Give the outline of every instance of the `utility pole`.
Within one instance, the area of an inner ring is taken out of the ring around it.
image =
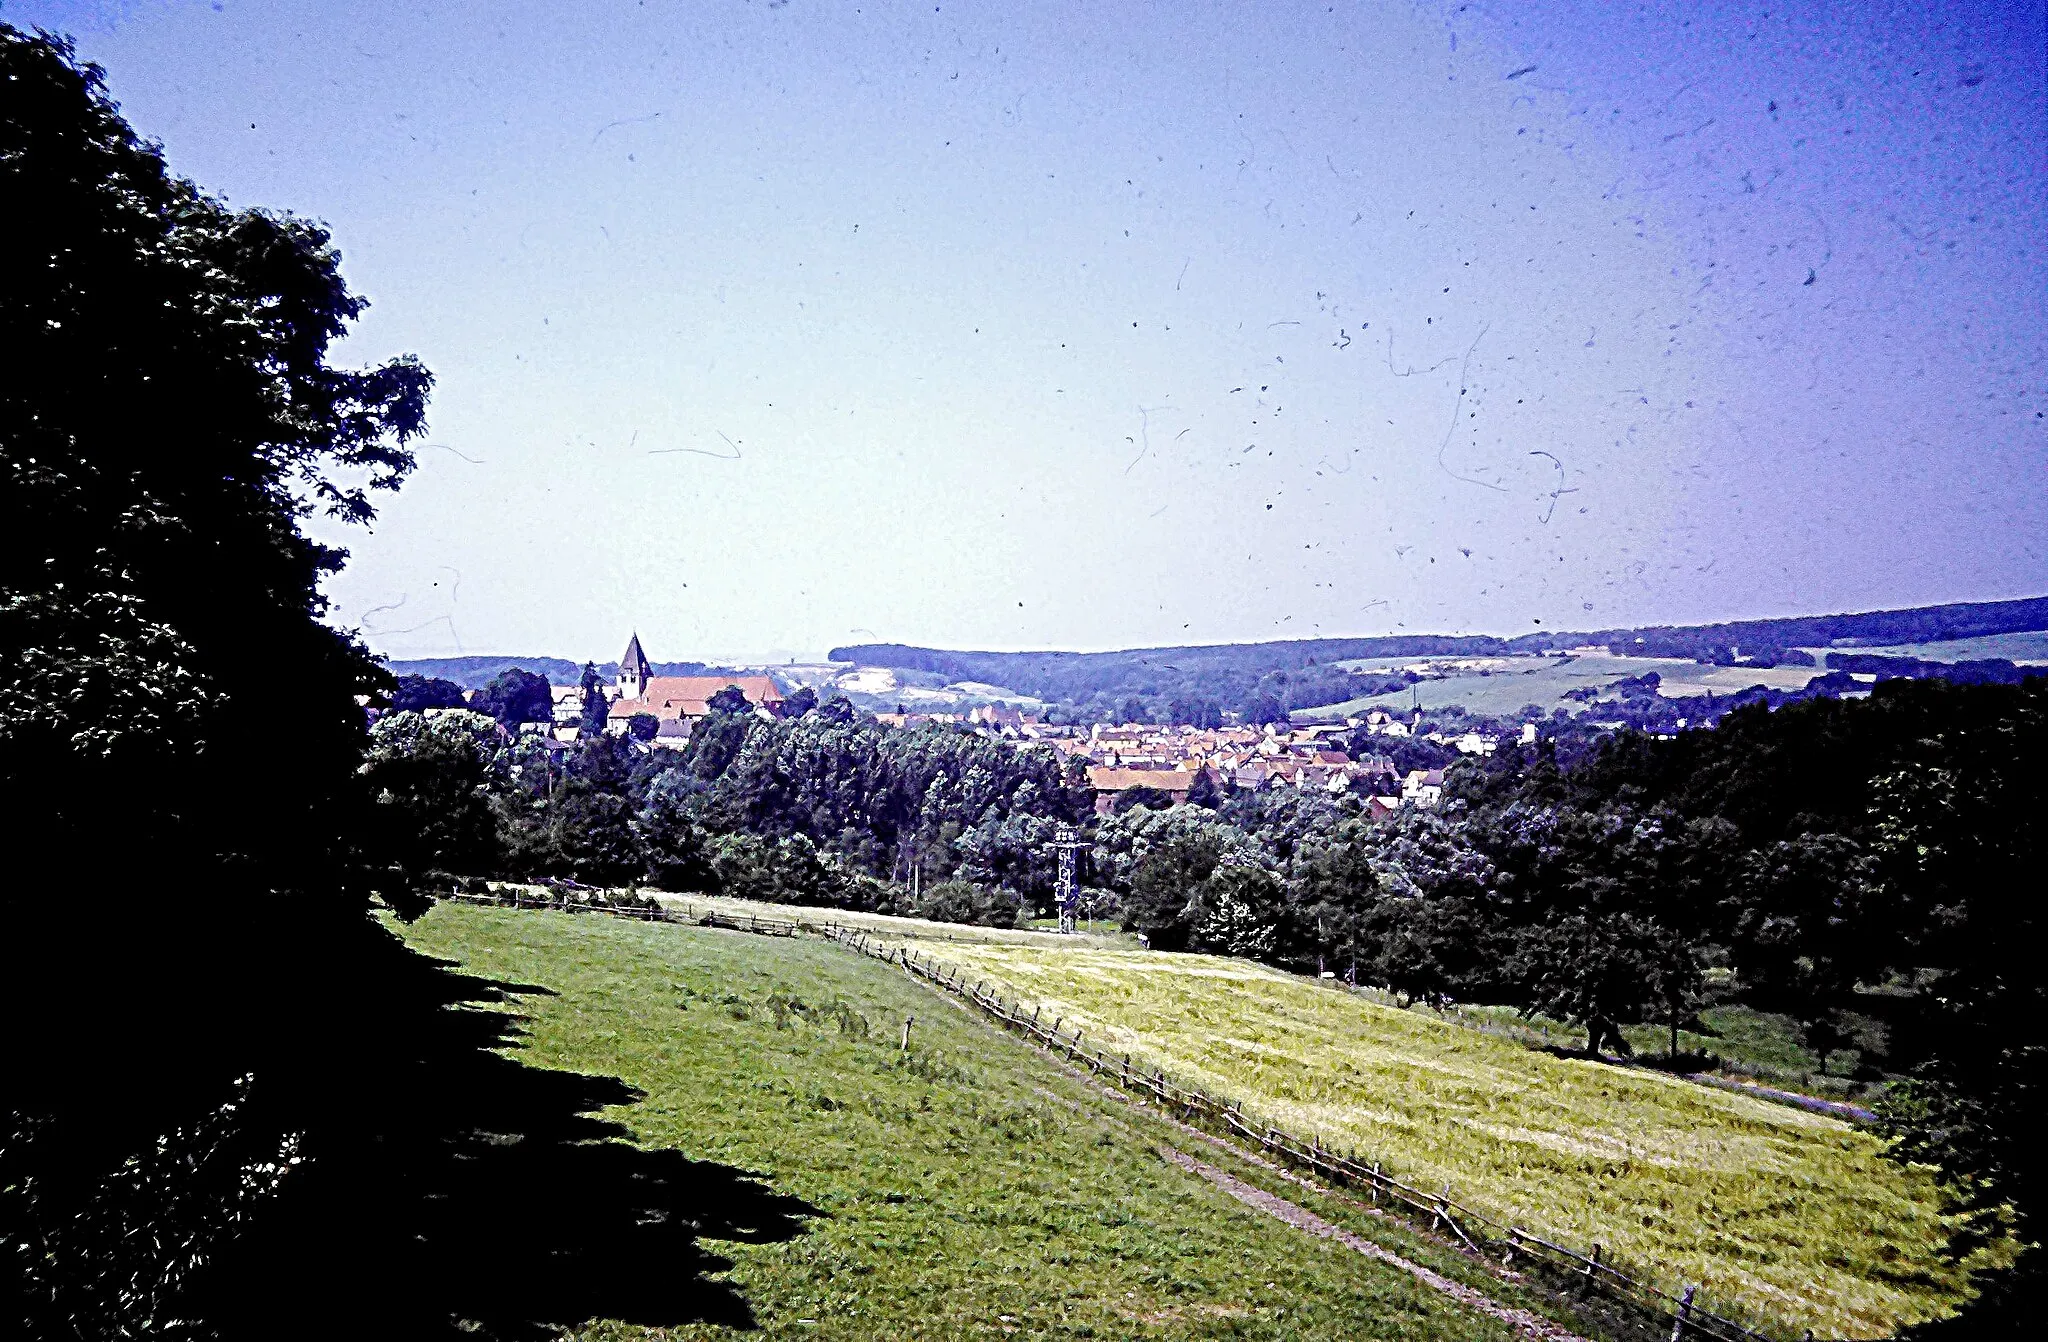
[[[1058,918],[1058,932],[1065,934],[1075,933],[1075,912],[1079,897],[1076,869],[1076,855],[1082,844],[1074,827],[1063,823],[1057,827],[1051,847],[1057,856],[1057,874],[1055,892],[1055,902]]]

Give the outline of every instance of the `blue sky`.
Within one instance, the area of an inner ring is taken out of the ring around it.
[[[332,225],[352,283],[375,304],[342,355],[420,354],[440,378],[422,467],[331,585],[336,617],[394,656],[507,651],[610,658],[636,628],[655,657],[787,658],[867,639],[988,648],[1116,646],[1418,630],[1522,631],[1862,609],[2048,592],[2048,43],[2041,6],[1929,5],[855,4],[205,3],[5,4],[0,17],[68,31],[175,168],[237,203],[289,208]]]

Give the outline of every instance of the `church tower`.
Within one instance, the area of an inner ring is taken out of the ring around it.
[[[621,698],[636,699],[644,696],[653,668],[645,655],[636,632],[631,638],[627,647],[620,660],[617,675],[617,684]]]

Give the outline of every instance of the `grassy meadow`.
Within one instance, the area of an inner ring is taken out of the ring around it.
[[[1155,1154],[1161,1142],[1192,1140],[1140,1109],[1111,1099],[955,1003],[888,967],[825,942],[544,912],[444,904],[402,931],[409,944],[480,974],[546,989],[517,999],[529,1036],[514,1055],[527,1066],[620,1077],[645,1097],[605,1112],[640,1144],[738,1168],[816,1208],[803,1233],[779,1243],[709,1241],[766,1337],[941,1339],[1009,1336],[1188,1338],[1365,1337],[1440,1342],[1508,1339],[1508,1329],[1418,1285],[1411,1276],[1256,1213]],[[662,1326],[598,1320],[577,1334],[587,1339],[739,1337],[738,1329],[702,1323]],[[1366,1216],[1348,1225],[1448,1274],[1479,1281],[1470,1265]],[[1289,1188],[1203,1144],[1192,1153],[1280,1192]],[[900,1049],[902,1021],[915,1016],[908,1053]],[[1533,1306],[1497,1283],[1499,1298]]]
[[[942,943],[921,948],[1086,1031],[1093,1044],[1143,1059],[1233,1099],[1269,1122],[1385,1162],[1391,1172],[1429,1187],[1450,1183],[1453,1196],[1488,1213],[1651,1270],[1665,1281],[1700,1283],[1708,1295],[1824,1337],[1882,1337],[1905,1324],[1947,1312],[1964,1294],[1962,1275],[1937,1255],[1942,1230],[1932,1181],[1881,1159],[1877,1138],[1837,1121],[1659,1075],[1552,1057],[1514,1042],[1240,961],[1094,948],[1070,949]]]

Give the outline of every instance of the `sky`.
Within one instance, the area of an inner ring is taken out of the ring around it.
[[[232,201],[324,220],[369,311],[334,357],[356,365],[416,352],[438,379],[419,469],[369,531],[320,524],[353,558],[328,587],[334,618],[392,657],[521,652],[607,660],[636,629],[655,660],[807,661],[844,642],[1081,649],[1402,632],[1528,632],[1873,609],[2048,593],[2048,31],[2042,4],[1162,3],[876,4],[796,0],[556,3],[0,3],[0,19],[71,33],[140,132],[161,141],[173,169]]]

